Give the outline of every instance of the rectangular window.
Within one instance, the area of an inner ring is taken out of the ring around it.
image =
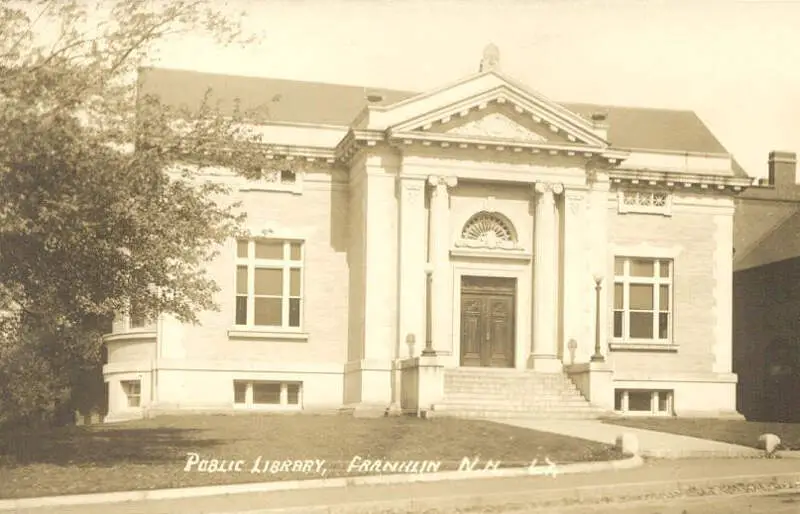
[[[299,329],[302,323],[303,272],[303,242],[266,239],[237,240],[235,311],[235,324],[242,326]]]
[[[121,381],[122,388],[127,400],[127,407],[140,407],[141,403],[141,380],[130,380],[128,381]]]
[[[617,389],[615,392],[615,411],[628,414],[661,415],[673,415],[673,400],[674,392],[671,390],[635,390]]]
[[[234,381],[234,404],[245,404],[247,395],[248,383],[241,381]]]
[[[616,257],[615,262],[615,269],[613,311],[613,339],[636,342],[669,343],[671,339],[673,262],[668,259],[655,259],[628,257]]]
[[[233,382],[234,388],[234,404],[245,407],[270,406],[284,407],[289,406],[300,406],[302,394],[302,382],[249,381],[236,380]]]

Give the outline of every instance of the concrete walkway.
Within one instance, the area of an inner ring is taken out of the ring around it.
[[[614,444],[618,435],[625,433],[633,434],[638,438],[640,453],[643,457],[666,458],[696,458],[759,457],[763,456],[763,451],[747,447],[692,437],[608,424],[595,420],[576,420],[500,419],[492,421],[500,423],[590,440],[607,444]]]

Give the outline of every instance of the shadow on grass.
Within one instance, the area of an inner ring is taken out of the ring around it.
[[[174,462],[185,458],[186,452],[212,448],[223,443],[216,439],[203,439],[200,435],[203,430],[164,427],[144,428],[97,429],[90,427],[63,427],[63,428],[24,433],[0,433],[0,468],[12,468],[33,464],[48,464],[64,466],[87,466],[111,467],[122,464],[150,464]]]

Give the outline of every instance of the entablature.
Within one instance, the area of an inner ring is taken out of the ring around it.
[[[610,182],[619,187],[639,187],[677,189],[689,189],[701,191],[713,191],[731,193],[739,193],[750,185],[751,179],[745,178],[717,175],[663,171],[615,169],[610,169],[608,173]]]

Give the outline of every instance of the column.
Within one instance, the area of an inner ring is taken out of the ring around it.
[[[557,355],[558,319],[558,287],[560,283],[558,273],[559,236],[556,200],[555,195],[560,195],[563,191],[562,184],[536,183],[534,187],[535,193],[534,271],[533,326],[533,342],[531,356],[531,366],[534,370],[546,372],[558,372],[563,369]]]
[[[431,301],[431,333],[434,351],[452,351],[452,343],[450,333],[449,301],[450,297],[449,244],[449,189],[457,185],[457,177],[429,176],[428,183],[431,188],[428,255],[428,264],[432,272]]]

